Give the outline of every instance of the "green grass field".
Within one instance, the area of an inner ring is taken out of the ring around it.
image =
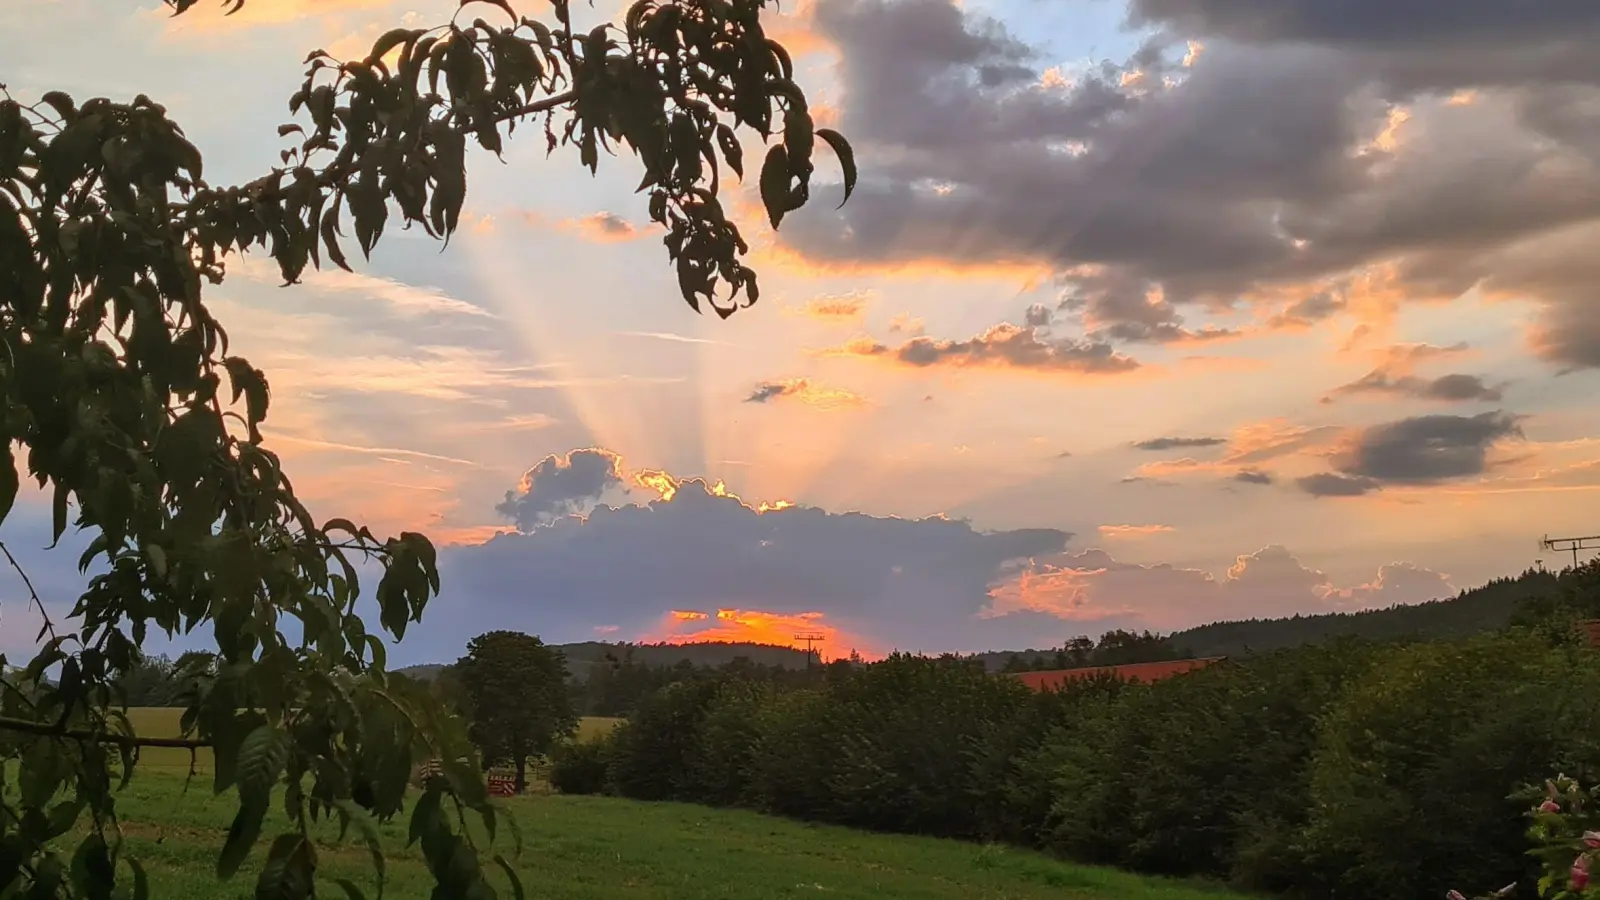
[[[139,707],[129,709],[128,714],[136,732],[142,735],[158,737],[178,736],[182,710],[176,708]],[[187,750],[164,748],[146,748],[141,753],[139,766],[142,771],[186,773],[190,767],[190,754]],[[604,735],[621,720],[613,718],[591,717],[580,720],[577,737],[580,741]],[[211,768],[210,750],[197,750],[194,761],[197,772],[209,772]]]
[[[535,796],[508,801],[525,837],[524,853],[513,861],[530,896],[554,900],[669,900],[754,900],[798,896],[898,900],[1235,900],[1237,895],[1184,883],[1145,879],[1111,871],[1076,866],[1024,851],[930,839],[882,835],[791,822],[750,813],[675,804],[646,804],[610,798]],[[234,808],[232,794],[212,797],[206,779],[196,779],[184,794],[182,776],[145,770],[118,797],[129,852],[137,855],[150,872],[152,895],[170,900],[245,898],[252,896],[254,873],[266,849],[263,842],[234,881],[218,884],[213,863]],[[386,897],[401,900],[427,897],[426,871],[418,854],[404,849],[404,820],[383,828],[390,860]],[[368,855],[353,839],[341,845],[329,830],[319,853],[326,872],[351,878],[374,894],[375,882]],[[280,816],[268,823],[268,836],[285,825]],[[500,842],[510,856],[509,840],[503,832]]]
[[[620,799],[550,795],[539,788],[537,794],[507,801],[526,839],[522,857],[513,860],[530,896],[549,900],[670,900],[757,900],[795,896],[903,900],[1237,900],[1237,896],[1202,885],[1140,878],[1108,870],[1081,867],[1020,850],[931,839],[882,835],[682,804],[644,804]],[[212,796],[209,778],[184,779],[190,763],[187,751],[149,749],[143,752],[137,776],[117,799],[128,852],[139,857],[151,875],[152,895],[170,900],[247,898],[253,896],[254,874],[265,851],[265,839],[236,879],[220,884],[214,876],[215,859],[236,806],[235,795]],[[396,900],[428,897],[427,872],[418,853],[404,848],[404,817],[382,828],[389,857],[389,879],[384,896]],[[348,877],[375,893],[376,882],[366,850],[353,839],[339,844],[334,828],[320,835],[322,865],[329,875]],[[177,734],[179,709],[142,708],[131,712],[136,730],[151,735]],[[600,736],[618,723],[616,719],[584,719],[578,738]],[[265,830],[268,839],[287,825],[278,809]],[[200,753],[195,770],[209,774],[210,756]],[[509,836],[502,831],[500,849],[511,856]]]

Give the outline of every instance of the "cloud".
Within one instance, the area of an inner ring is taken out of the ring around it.
[[[1241,469],[1233,475],[1233,480],[1242,483],[1260,485],[1270,485],[1274,483],[1274,477],[1269,473],[1256,469]]]
[[[994,615],[1027,610],[1073,620],[1102,621],[1115,619],[1166,632],[1205,622],[1386,607],[1397,603],[1417,603],[1455,594],[1445,575],[1408,564],[1384,565],[1370,582],[1339,588],[1326,573],[1307,567],[1285,547],[1275,545],[1238,557],[1221,577],[1200,569],[1126,563],[1099,549],[1030,562],[1012,579],[994,588]]]
[[[828,352],[829,354],[882,360],[913,368],[978,368],[1024,370],[1045,374],[1075,376],[1126,373],[1141,367],[1138,361],[1117,352],[1108,344],[1067,337],[1053,338],[1043,335],[1037,327],[1004,323],[990,328],[978,336],[964,340],[940,340],[925,336],[915,337],[895,347],[867,338],[856,339]]]
[[[1145,525],[1102,525],[1098,527],[1099,534],[1108,539],[1137,539],[1174,531],[1171,526],[1155,524]]]
[[[644,236],[644,231],[622,216],[606,211],[599,211],[586,216],[561,219],[553,219],[535,210],[516,210],[511,213],[514,220],[530,228],[565,232],[595,243],[614,243],[631,241]],[[484,230],[494,230],[496,219],[491,216],[482,223]]]
[[[633,240],[641,236],[639,229],[625,219],[615,214],[607,212],[598,212],[584,218],[567,221],[567,227],[591,241],[606,243]]]
[[[694,337],[667,332],[628,331],[619,333],[625,336],[638,337],[677,343],[711,345],[719,345],[723,343],[714,339]]]
[[[854,292],[847,294],[822,296],[811,299],[797,309],[798,314],[823,322],[858,321],[862,317],[870,295],[862,292]]]
[[[640,639],[647,642],[744,642],[811,647],[824,659],[846,658],[853,650],[869,658],[883,653],[874,644],[874,639],[851,633],[827,621],[824,613],[816,611],[784,614],[742,609],[720,608],[711,613],[685,610],[672,612],[663,618],[659,626]]]
[[[1448,402],[1486,401],[1496,402],[1504,398],[1501,391],[1486,384],[1481,376],[1456,373],[1431,378],[1414,375],[1415,368],[1424,361],[1433,358],[1457,354],[1467,350],[1465,345],[1442,347],[1427,344],[1395,345],[1382,352],[1377,366],[1359,379],[1334,389],[1322,402],[1331,403],[1339,396],[1361,394],[1382,394]]]
[[[1496,410],[1474,416],[1431,415],[1408,418],[1367,428],[1358,434],[1352,444],[1340,453],[1336,473],[1321,473],[1299,479],[1300,488],[1316,496],[1356,496],[1377,490],[1386,485],[1426,485],[1483,474],[1489,468],[1489,451],[1505,440],[1523,436],[1516,416]]]
[[[1203,448],[1223,445],[1229,442],[1225,439],[1217,437],[1160,437],[1136,442],[1132,445],[1135,449],[1147,451],[1164,451],[1181,448]]]
[[[1380,489],[1381,485],[1376,479],[1362,476],[1350,476],[1331,473],[1318,473],[1298,478],[1296,483],[1306,493],[1319,497],[1346,497],[1361,496]]]
[[[583,468],[579,451],[541,463],[512,495],[521,519],[593,499],[607,485],[650,482],[660,497],[645,504],[598,505],[581,517],[569,515],[525,521],[525,533],[503,534],[479,545],[448,548],[440,555],[444,589],[429,640],[465,640],[465,630],[486,620],[560,639],[582,639],[598,623],[617,625],[625,638],[660,635],[669,611],[708,613],[721,609],[777,617],[811,616],[806,629],[837,628],[876,650],[1026,645],[1040,624],[1034,616],[994,621],[980,616],[990,606],[989,586],[1008,576],[1007,563],[1063,552],[1071,534],[1050,528],[982,532],[966,522],[939,517],[910,519],[743,500],[720,485],[658,472],[620,472],[615,455],[593,450]],[[551,488],[540,477],[581,467],[589,475]],[[686,620],[674,629],[698,627]]]
[[[506,493],[504,501],[496,506],[496,511],[525,531],[582,511],[600,500],[607,490],[623,486],[622,461],[619,455],[603,449],[577,449],[562,455],[547,456],[524,474],[516,489]]]
[[[922,335],[925,330],[925,323],[922,319],[911,316],[905,313],[899,313],[888,322],[888,331],[895,334],[904,333],[914,337]]]
[[[819,409],[828,410],[861,406],[866,402],[866,398],[859,394],[842,388],[830,388],[819,385],[806,378],[794,378],[780,381],[765,381],[758,384],[744,402],[764,404],[781,399],[790,398]]]
[[[1600,367],[1600,326],[1593,325],[1600,217],[1600,64],[1591,49],[1600,34],[1600,6],[1577,0],[1523,6],[1499,0],[1474,0],[1459,17],[1401,15],[1395,3],[1276,0],[1137,0],[1133,14],[1156,30],[1124,61],[1050,71],[1046,54],[983,13],[952,0],[816,0],[813,27],[841,50],[842,128],[874,163],[843,210],[806,209],[785,226],[784,241],[813,263],[838,266],[1038,266],[1056,274],[1100,341],[1193,341],[1233,336],[1239,329],[1184,320],[1272,297],[1266,324],[1301,328],[1344,311],[1392,316],[1393,304],[1452,299],[1470,288],[1539,305],[1531,348],[1561,366]],[[1390,273],[1392,304],[1360,307],[1351,294],[1379,271]],[[1468,386],[1459,380],[1434,389],[1445,397]]]
[[[1272,316],[1268,324],[1275,328],[1308,328],[1317,323],[1332,317],[1346,309],[1348,301],[1332,292],[1324,290],[1299,298]]]
[[[1484,473],[1488,450],[1499,441],[1522,435],[1515,416],[1497,411],[1469,417],[1442,415],[1414,417],[1369,428],[1363,432],[1341,470],[1350,475],[1367,477],[1390,483],[1424,483]]]

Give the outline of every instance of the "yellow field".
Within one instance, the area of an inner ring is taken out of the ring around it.
[[[178,737],[182,710],[177,708],[137,707],[128,709],[129,718],[138,734],[154,737]],[[184,773],[189,770],[191,763],[190,753],[186,750],[169,748],[146,748],[141,751],[139,764],[140,768],[155,771]],[[617,718],[587,717],[580,720],[577,737],[580,741],[593,739],[606,735],[622,720]],[[195,751],[194,764],[196,772],[210,772],[212,763],[211,752],[208,748]]]

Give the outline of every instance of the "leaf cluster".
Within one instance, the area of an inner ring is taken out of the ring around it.
[[[761,30],[762,0],[643,0],[628,11],[624,27],[575,32],[566,0],[553,0],[554,25],[518,17],[506,1],[464,2],[454,21],[434,29],[389,31],[362,60],[341,61],[313,52],[279,137],[295,139],[276,169],[246,184],[220,188],[205,181],[201,152],[151,98],[78,100],[56,90],[26,104],[0,88],[0,521],[13,511],[23,471],[50,497],[54,540],[74,527],[93,536],[79,563],[89,582],[59,632],[38,595],[29,597],[44,617],[37,656],[15,671],[0,657],[0,774],[12,779],[0,795],[0,898],[148,896],[148,878],[121,843],[114,783],[134,776],[142,746],[212,747],[216,760],[213,790],[236,794],[239,809],[218,860],[219,875],[231,876],[258,843],[267,809],[280,802],[295,827],[270,839],[258,897],[311,897],[319,888],[314,823],[331,818],[361,833],[382,873],[372,823],[401,814],[415,763],[438,758],[443,768],[411,805],[411,829],[445,898],[494,895],[464,824],[471,811],[493,831],[496,819],[466,727],[428,691],[386,670],[385,641],[402,639],[440,587],[435,547],[420,533],[382,539],[346,519],[314,520],[261,434],[273,397],[266,374],[236,353],[202,297],[236,255],[264,249],[290,283],[324,262],[348,269],[347,231],[368,255],[394,220],[446,240],[458,229],[466,199],[468,141],[498,155],[515,127],[542,123],[547,152],[569,145],[592,171],[602,150],[632,149],[687,300],[726,315],[758,295],[754,274],[739,261],[748,248],[719,203],[720,167],[743,174],[737,125],[778,141],[762,166],[762,191],[773,224],[807,199],[817,136],[840,153],[847,194],[856,179],[850,147],[834,132],[815,130],[786,52]],[[184,707],[182,737],[139,735],[127,715],[126,683],[150,635],[209,634],[213,649],[184,655],[171,670]],[[361,562],[378,565],[376,624],[359,614]],[[89,831],[70,852],[59,847],[86,817]],[[464,22],[469,7],[506,22]],[[167,0],[178,15],[196,0]]]

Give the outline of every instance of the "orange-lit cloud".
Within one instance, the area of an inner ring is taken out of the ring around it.
[[[923,319],[912,316],[908,313],[900,313],[893,317],[888,324],[889,333],[902,333],[914,337],[924,335],[926,327]]]
[[[617,243],[631,241],[644,236],[645,232],[629,220],[610,212],[602,211],[578,218],[553,219],[533,210],[518,210],[510,214],[511,218],[529,228],[558,231],[573,235],[594,243]],[[487,216],[485,225],[479,230],[494,231],[498,218]]]
[[[1241,425],[1225,440],[1210,439],[1158,439],[1140,443],[1147,449],[1176,449],[1217,444],[1224,448],[1216,459],[1202,459],[1190,456],[1148,462],[1137,467],[1132,477],[1138,480],[1156,480],[1168,477],[1188,475],[1226,475],[1247,483],[1265,484],[1272,482],[1274,473],[1261,470],[1262,463],[1301,456],[1314,461],[1335,452],[1331,447],[1354,436],[1354,431],[1336,426],[1301,426],[1279,419]]]
[[[745,402],[765,404],[782,399],[792,399],[821,410],[834,410],[860,407],[867,402],[863,395],[846,389],[826,387],[805,378],[792,378],[783,380],[761,382],[755,387]]]
[[[1308,567],[1281,545],[1271,545],[1249,555],[1240,555],[1220,577],[1204,570],[1163,564],[1147,566],[1122,562],[1101,549],[1065,555],[1053,562],[1032,561],[992,587],[990,616],[1002,616],[1020,611],[1040,612],[1064,618],[1089,621],[1130,616],[1142,626],[1168,630],[1188,620],[1196,608],[1204,608],[1210,621],[1322,611],[1349,611],[1444,598],[1456,593],[1445,575],[1408,564],[1383,565],[1368,582],[1340,588],[1327,573]]]
[[[1176,530],[1170,526],[1159,524],[1131,525],[1102,525],[1098,527],[1099,533],[1108,539],[1138,539],[1164,533],[1169,533]]]
[[[763,501],[752,504],[745,501],[738,495],[731,492],[720,478],[713,483],[701,478],[678,478],[663,470],[640,470],[630,475],[633,485],[655,493],[659,502],[670,503],[685,485],[693,484],[702,487],[706,493],[714,497],[730,499],[756,513],[774,512],[794,508],[795,504],[787,500]]]
[[[1126,373],[1140,368],[1140,362],[1116,351],[1108,344],[1082,340],[1047,338],[1037,328],[1002,323],[966,340],[944,340],[921,336],[894,347],[869,338],[856,338],[839,347],[824,351],[825,355],[854,357],[879,360],[910,368],[925,369],[937,367],[1007,369],[1059,376],[1100,376]]]
[[[851,322],[860,320],[871,295],[866,292],[857,291],[846,294],[816,297],[794,309],[794,313],[817,320],[828,322]]]
[[[850,633],[828,622],[823,613],[814,611],[789,614],[747,609],[720,608],[711,613],[692,610],[674,610],[669,612],[656,632],[641,639],[650,642],[679,643],[742,642],[803,648],[809,643],[825,661],[846,657],[854,650],[866,658],[876,656],[864,638]]]

